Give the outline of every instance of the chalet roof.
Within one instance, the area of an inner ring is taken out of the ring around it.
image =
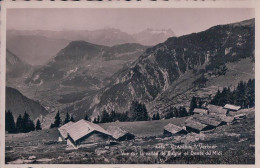
[[[82,119],[82,120],[79,121],[70,126],[67,131],[71,138],[75,141],[76,141],[85,136],[89,134],[94,131],[96,131],[112,136],[111,134],[98,125]]]
[[[71,122],[69,122],[62,126],[58,128],[58,129],[60,133],[63,138],[67,138],[67,133],[68,135],[67,131],[68,127],[72,125],[73,124],[75,123],[73,122],[69,121]]]
[[[185,123],[186,127],[187,127],[187,126],[201,131],[202,130],[207,127],[207,125],[200,123],[200,122],[193,119],[190,119],[190,121],[189,119],[187,123],[186,121],[186,125]]]
[[[240,109],[242,107],[229,104],[227,104],[223,107],[226,109],[235,110],[236,111]]]
[[[224,109],[223,107],[210,104],[209,103],[208,108],[209,113],[215,113],[225,115],[227,114],[227,109]]]
[[[209,117],[214,118],[214,119],[219,121],[223,121],[227,123],[232,123],[230,122],[234,121],[234,117],[230,116],[222,115],[214,115],[214,113],[212,114],[210,114]]]
[[[173,124],[169,123],[168,125],[164,126],[164,130],[165,130],[172,133],[173,134],[177,133],[185,129],[183,129],[183,128]]]
[[[195,119],[197,120],[203,124],[204,124],[217,127],[218,126],[220,125],[222,121],[208,116],[200,116]]]
[[[194,113],[207,114],[208,112],[208,110],[199,108],[195,108],[193,111]]]
[[[117,126],[109,126],[106,130],[116,139],[118,139],[127,134],[128,132]]]

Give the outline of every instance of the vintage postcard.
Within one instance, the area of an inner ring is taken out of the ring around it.
[[[259,17],[257,10],[258,3],[254,1],[188,2],[111,2],[6,2],[1,3],[1,30],[1,148],[1,166],[6,167],[121,167],[214,167],[218,166],[243,167],[257,167],[259,132],[259,121],[256,114],[257,104],[257,66],[259,53],[256,49],[257,26]]]

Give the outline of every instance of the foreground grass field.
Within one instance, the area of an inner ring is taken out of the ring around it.
[[[115,145],[102,145],[94,144],[86,148],[70,149],[66,149],[66,142],[57,142],[59,135],[58,129],[43,130],[36,132],[32,132],[25,134],[6,134],[6,163],[13,164],[17,164],[34,163],[39,164],[43,163],[62,164],[135,164],[178,164],[182,164],[186,163],[199,164],[255,164],[255,113],[254,109],[240,111],[239,113],[246,113],[248,117],[232,125],[227,125],[221,126],[215,129],[198,134],[192,133],[187,135],[174,137],[163,137],[163,127],[169,123],[173,123],[182,127],[188,117],[178,118],[174,118],[166,120],[135,122],[118,122],[101,124],[102,127],[106,128],[111,125],[117,125],[136,135],[136,139],[134,140],[121,142]]]

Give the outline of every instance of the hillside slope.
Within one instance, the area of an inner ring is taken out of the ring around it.
[[[27,63],[23,61],[18,57],[17,56],[7,49],[6,52],[6,72],[7,78],[14,78],[22,76],[29,72],[31,70],[32,66]]]
[[[218,78],[224,75],[227,71],[225,68],[227,63],[238,63],[239,60],[247,59],[251,59],[251,64],[254,65],[254,41],[255,37],[254,30],[254,19],[250,20],[238,23],[225,25],[219,25],[199,33],[195,33],[179,37],[174,37],[170,38],[165,42],[148,49],[127,69],[122,70],[115,79],[108,87],[104,88],[102,92],[97,95],[90,107],[94,111],[94,115],[96,115],[104,108],[108,110],[114,109],[118,111],[125,111],[133,100],[138,100],[149,104],[158,98],[163,92],[167,91],[173,93],[179,90],[171,86],[177,81],[183,77],[188,76],[188,81],[179,87],[184,87],[188,84],[192,86],[184,90],[186,91],[196,87],[192,83],[202,75],[206,75],[206,78]],[[167,100],[163,103],[166,104]],[[243,73],[237,73],[238,75]],[[214,89],[216,92],[217,88]]]
[[[25,111],[30,115],[30,118],[34,120],[35,119],[41,116],[44,116],[48,114],[48,112],[45,108],[41,106],[41,104],[37,102],[26,97],[17,90],[13,88],[9,87],[6,87],[6,110],[10,110],[12,112],[15,119],[19,116],[19,114],[23,115]]]

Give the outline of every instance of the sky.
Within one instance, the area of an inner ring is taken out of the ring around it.
[[[157,29],[172,29],[177,36],[183,35],[195,32],[199,32],[207,29],[215,25],[232,23],[248,19],[254,18],[254,9],[245,8],[241,9],[226,8],[218,9],[200,8],[202,9],[183,9],[177,8],[166,9],[168,8],[160,9],[153,9],[149,8],[133,9],[126,8],[126,9],[75,9],[30,9],[7,9],[7,29],[28,30],[52,30],[56,31],[67,30],[94,30],[106,28],[117,28],[123,31],[131,34],[136,33],[148,28]]]

